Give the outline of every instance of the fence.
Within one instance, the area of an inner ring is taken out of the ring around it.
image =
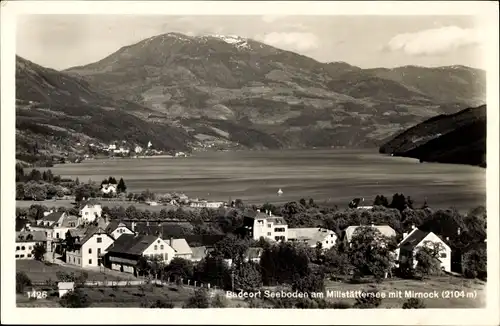
[[[168,285],[177,284],[190,287],[197,288],[205,288],[210,289],[217,290],[217,286],[211,286],[211,284],[187,279],[183,279],[181,278],[177,280],[173,278],[169,278],[166,280],[153,279],[137,280],[103,281],[86,281],[83,286],[90,287],[122,287],[139,286],[145,284]]]

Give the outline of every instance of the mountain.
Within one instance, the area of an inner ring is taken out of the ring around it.
[[[487,128],[486,115],[486,104],[475,108],[468,108],[457,113],[446,115],[440,115],[427,120],[397,135],[392,139],[380,147],[380,153],[392,154],[395,156],[401,156],[414,158],[418,159],[422,162],[430,162],[451,163],[475,165],[486,167],[486,132]]]
[[[257,41],[236,36],[212,35],[191,37],[175,32],[152,37],[122,48],[100,61],[66,70],[67,74],[85,80],[88,84],[114,98],[134,102],[155,112],[148,114],[149,119],[179,126],[201,143],[250,148],[342,147],[377,147],[395,133],[435,115],[456,112],[464,108],[485,103],[485,72],[476,69],[456,66],[439,68],[405,67],[390,69],[362,69],[343,62],[323,63],[302,55],[273,47]]]
[[[18,160],[27,161],[34,161],[39,156],[67,153],[78,151],[76,144],[80,142],[93,143],[108,143],[114,141],[126,141],[132,144],[141,144],[145,146],[149,140],[159,149],[186,149],[189,142],[195,140],[182,129],[174,126],[146,121],[143,116],[153,111],[136,103],[124,100],[114,99],[96,90],[83,79],[61,72],[43,67],[17,56],[16,61],[16,148]]]

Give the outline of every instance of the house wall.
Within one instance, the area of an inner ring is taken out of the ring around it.
[[[114,239],[116,239],[123,234],[131,234],[135,233],[133,232],[126,227],[118,227],[118,228],[114,230],[111,234]]]
[[[94,267],[99,266],[98,262],[99,254],[99,248],[102,257],[106,252],[106,250],[114,241],[112,237],[104,233],[100,234],[95,234],[88,240],[83,245],[81,250],[82,262],[82,267]],[[98,242],[99,237],[101,240],[101,242]]]
[[[82,264],[81,250],[75,250],[73,251],[66,251],[66,263],[71,265],[80,266],[81,268]]]
[[[32,241],[34,242],[29,241],[31,242],[16,242],[15,253],[15,258],[18,259],[34,259],[32,252],[33,249],[36,244],[39,243],[43,244],[43,242],[38,242]]]
[[[324,249],[328,249],[334,247],[336,243],[337,237],[336,233],[334,231],[328,230],[326,236],[325,234],[325,238],[321,241],[323,250]]]
[[[426,245],[428,244],[426,242],[430,241],[434,243],[441,243],[444,249],[440,252],[439,258],[441,262],[441,266],[443,267],[445,271],[450,272],[451,270],[451,251],[450,247],[443,242],[440,238],[433,233],[429,233],[417,246],[416,244],[413,254],[415,255],[419,247],[421,247]]]
[[[95,205],[91,206],[87,205],[79,211],[81,215],[83,220],[87,222],[91,222],[95,220],[97,216],[98,217],[101,217],[102,212],[102,208],[101,205]]]
[[[277,241],[276,237],[283,237],[283,240],[286,241],[288,240],[288,225],[275,225],[272,220],[268,220],[263,218],[259,218],[254,220],[253,231],[253,239],[258,240],[262,237],[273,240],[273,241]],[[275,230],[277,229],[281,229],[281,231]]]
[[[144,256],[148,257],[152,257],[156,255],[160,255],[164,259],[163,260],[167,265],[175,256],[175,250],[170,246],[163,240],[159,238],[156,241],[148,247],[143,253]]]

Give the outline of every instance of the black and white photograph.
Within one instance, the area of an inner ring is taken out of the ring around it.
[[[77,308],[81,321],[65,309],[63,323],[104,323],[91,313],[95,307],[110,311],[124,323],[144,323],[139,314],[191,314],[212,311],[230,323],[263,322],[257,314],[302,313],[302,319],[287,318],[287,323],[319,323],[313,316],[345,316],[336,322],[349,323],[367,313],[376,313],[386,325],[397,321],[386,317],[395,312],[406,323],[430,323],[435,309],[449,309],[438,322],[463,314],[479,324],[498,324],[498,314],[487,317],[498,302],[498,250],[498,231],[498,4],[482,2],[468,12],[456,2],[443,3],[439,8],[456,7],[457,13],[429,9],[384,14],[390,4],[373,2],[365,11],[341,10],[313,1],[310,13],[306,3],[268,3],[278,9],[266,13],[266,3],[211,2],[143,2],[144,8],[134,12],[133,2],[105,1],[66,2],[15,2],[2,3],[2,294],[9,302],[2,302],[2,320],[17,310],[51,321],[60,311],[46,308]],[[432,317],[412,320],[405,316],[419,311]],[[128,308],[141,308],[140,313],[127,320]],[[217,322],[206,315],[199,323]],[[411,8],[408,1],[394,7]]]

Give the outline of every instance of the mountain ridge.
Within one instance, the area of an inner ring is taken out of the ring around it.
[[[252,149],[327,147],[377,147],[395,133],[438,114],[453,113],[466,107],[474,106],[485,99],[485,72],[474,68],[432,68],[410,67],[362,69],[344,62],[323,63],[303,55],[273,47],[251,39],[234,36],[189,36],[178,33],[165,33],[125,46],[96,62],[59,71],[66,78],[73,78],[100,94],[95,102],[110,102],[115,106],[124,106],[127,112],[148,124],[169,126],[184,136],[179,141],[185,145],[181,148],[248,148]]]

